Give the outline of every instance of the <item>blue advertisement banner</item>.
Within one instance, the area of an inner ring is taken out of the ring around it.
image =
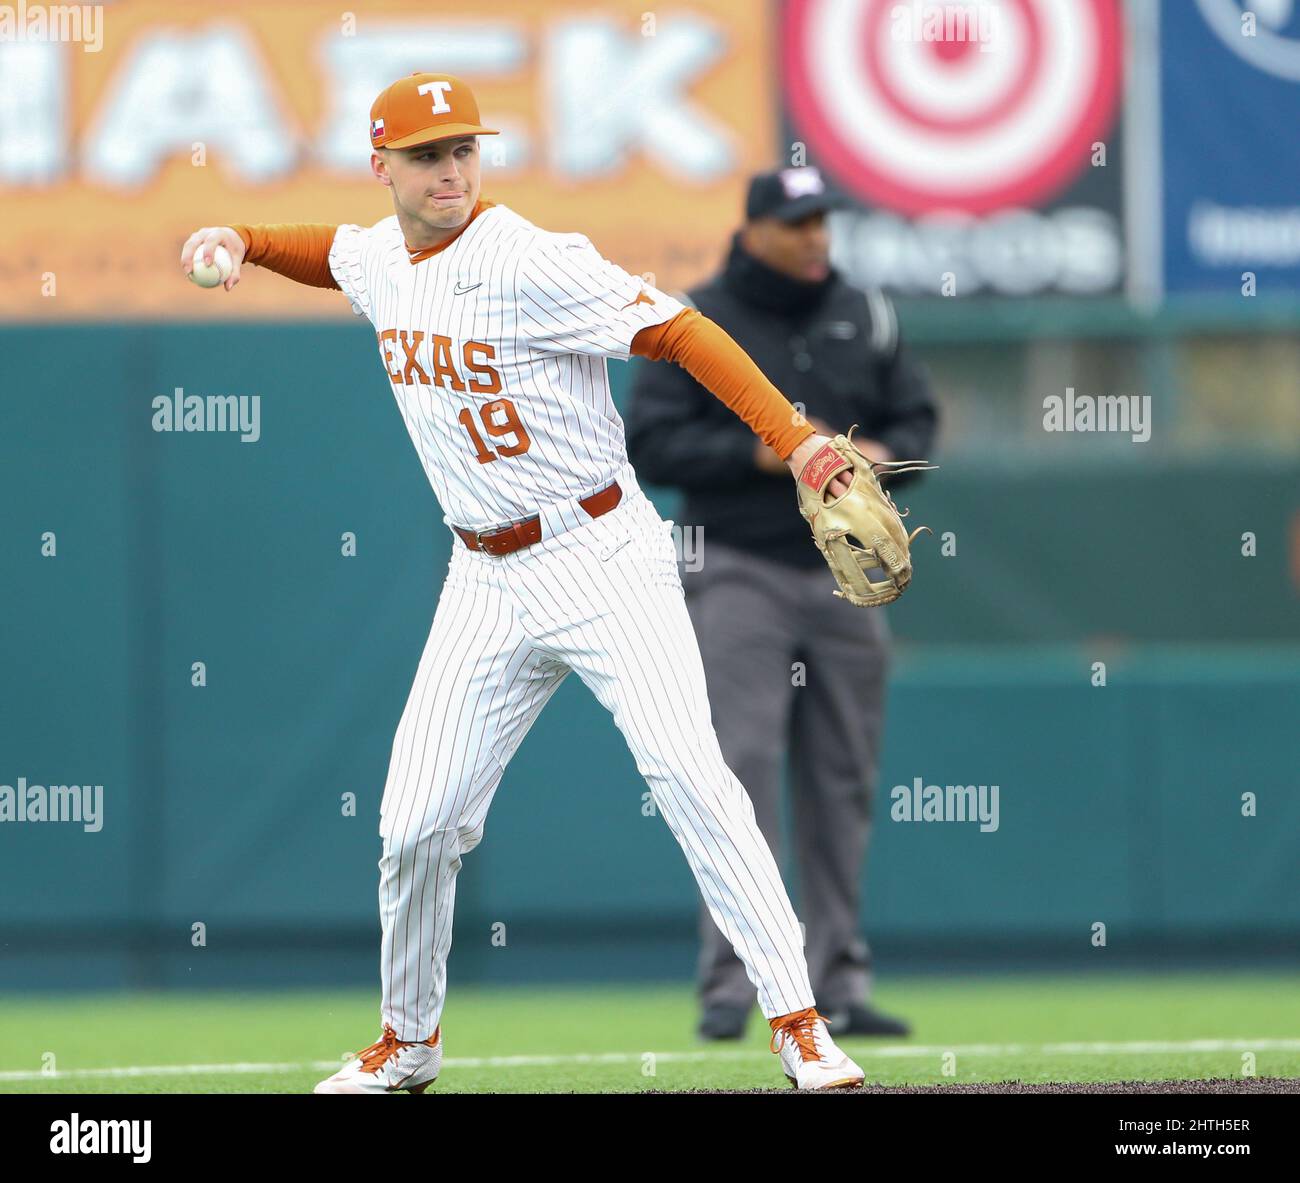
[[[1160,59],[1163,138],[1163,221],[1166,292],[1231,294],[1252,283],[1260,297],[1300,290],[1300,155],[1295,146],[1300,127],[1300,7],[1291,0],[1165,0],[1161,9]]]

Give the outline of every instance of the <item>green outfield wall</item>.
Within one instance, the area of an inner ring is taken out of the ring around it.
[[[370,980],[376,934],[377,811],[391,737],[427,631],[451,545],[363,326],[5,328],[0,331],[0,784],[103,786],[99,824],[0,821],[0,986],[14,988]],[[1027,964],[1047,958],[1093,964],[1195,955],[1212,962],[1295,956],[1300,947],[1300,741],[1300,610],[1291,562],[1300,462],[1277,458],[1102,462],[1081,452],[988,469],[955,449],[923,487],[902,498],[937,535],[919,542],[917,584],[889,613],[899,644],[865,905],[869,931],[883,964]],[[482,843],[462,871],[453,981],[689,973],[695,888],[664,824],[642,812],[642,784],[614,726],[575,679],[563,687],[508,769]],[[920,784],[998,786],[998,825],[892,820],[889,792]],[[184,393],[259,397],[256,431],[158,432],[153,400]]]

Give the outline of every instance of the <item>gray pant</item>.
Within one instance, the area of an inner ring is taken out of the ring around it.
[[[817,1005],[826,1013],[865,1001],[871,987],[870,953],[859,927],[859,899],[879,757],[885,684],[889,661],[889,633],[882,608],[859,609],[832,595],[834,580],[827,568],[799,569],[703,539],[699,570],[682,574],[687,601],[704,660],[713,720],[726,762],[750,794],[761,831],[781,864],[780,792],[787,749],[793,794],[791,804],[799,901],[797,911],[805,927],[808,968]],[[699,988],[703,1005],[751,1006],[756,996],[743,966],[703,908]]]

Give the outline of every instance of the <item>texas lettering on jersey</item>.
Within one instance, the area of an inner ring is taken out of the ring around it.
[[[449,523],[478,530],[521,518],[548,504],[587,495],[610,481],[627,465],[623,425],[610,394],[606,360],[628,358],[632,339],[640,329],[668,321],[684,309],[681,303],[600,256],[585,235],[546,232],[504,206],[487,204],[443,251],[411,258],[395,216],[369,227],[339,226],[330,253],[330,272],[353,303],[375,326],[380,357],[409,434]]]
[[[489,363],[496,355],[496,349],[488,342],[472,341],[456,344],[448,337],[419,330],[386,329],[378,333],[380,349],[390,380],[396,384],[443,385],[453,391],[491,394],[501,391],[501,375]],[[468,375],[468,382],[462,378],[462,372]],[[400,345],[400,356],[394,349]],[[419,358],[423,350],[424,364]],[[455,358],[461,359],[458,368]]]

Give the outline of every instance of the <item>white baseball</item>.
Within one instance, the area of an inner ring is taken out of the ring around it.
[[[208,264],[202,261],[201,251],[196,251],[189,279],[202,288],[212,288],[224,283],[233,270],[233,261],[227,249],[219,244],[212,249],[212,263]]]

